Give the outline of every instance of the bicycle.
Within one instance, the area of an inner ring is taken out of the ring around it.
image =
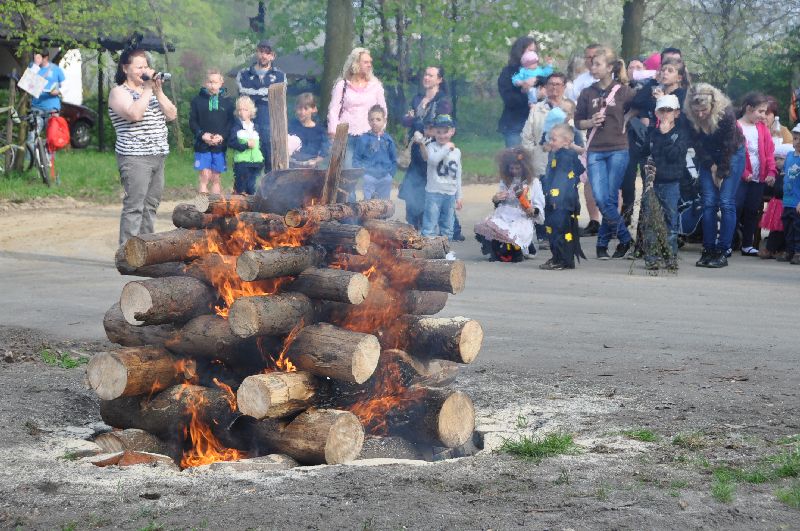
[[[27,170],[35,168],[45,185],[49,186],[60,183],[60,177],[55,168],[55,154],[48,149],[46,138],[42,137],[41,132],[45,130],[48,118],[43,111],[33,109],[24,117],[28,123],[29,131],[33,136],[33,140],[26,143],[28,162]],[[41,117],[44,121],[44,127],[39,128],[39,120]],[[57,114],[53,110],[50,115]]]
[[[0,175],[4,174],[9,170],[13,168],[18,151],[23,152],[26,150],[25,146],[7,143],[6,137],[4,134],[0,134]],[[10,107],[0,107],[0,114],[10,112],[12,121],[15,125],[21,123],[21,121],[15,109],[9,106]]]

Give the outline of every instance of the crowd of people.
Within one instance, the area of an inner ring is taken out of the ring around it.
[[[677,269],[679,237],[689,236],[679,210],[693,190],[701,216],[692,232],[702,236],[703,252],[696,266],[714,268],[727,266],[738,229],[741,254],[800,263],[800,188],[794,183],[800,174],[800,125],[790,131],[778,123],[776,99],[757,93],[748,94],[737,109],[722,91],[706,83],[693,83],[679,48],[624,62],[609,47],[593,44],[569,63],[568,73],[559,72],[550,58],[540,59],[537,41],[528,36],[516,39],[496,83],[504,106],[497,126],[507,148],[498,154],[499,191],[493,196],[494,212],[474,227],[484,253],[499,261],[521,261],[548,247],[553,255],[539,267],[549,270],[572,269],[584,255],[579,238],[596,235],[595,255],[602,260],[641,255],[647,269]],[[344,167],[363,168],[362,197],[389,199],[399,164],[408,165],[398,195],[405,202],[406,220],[425,235],[464,240],[457,213],[462,207],[462,161],[454,140],[456,126],[443,68],[433,65],[424,69],[420,89],[401,121],[408,135],[399,143],[386,130],[388,112],[383,85],[374,74],[370,51],[356,47],[345,60],[341,75],[333,87],[325,125],[319,121],[316,96],[306,92],[297,96],[289,129],[292,168],[324,168],[337,127],[347,123],[349,136]],[[228,98],[220,70],[208,70],[203,87],[191,103],[189,123],[193,138],[200,193],[221,193],[220,175],[226,171],[226,150],[233,150],[234,192],[254,195],[258,177],[271,169],[269,110],[269,86],[287,79],[273,64],[276,55],[269,41],[258,44],[254,63],[237,74],[238,99]],[[123,52],[109,100],[109,112],[117,133],[116,152],[124,193],[119,243],[136,234],[150,232],[164,185],[163,167],[168,150],[166,122],[177,118],[177,109],[163,92],[162,83],[144,52],[134,49]],[[578,226],[581,187],[590,222],[583,229]],[[635,204],[641,204],[637,229],[631,227]],[[642,197],[636,198],[637,174],[642,178]],[[761,228],[771,233],[758,250]],[[765,193],[772,197],[764,210]]]

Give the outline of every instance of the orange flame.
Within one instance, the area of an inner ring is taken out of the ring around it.
[[[184,438],[191,444],[191,448],[183,453],[180,465],[182,469],[224,461],[233,461],[248,457],[245,453],[235,449],[225,447],[212,432],[209,426],[200,421],[200,414],[207,400],[204,394],[193,392],[186,384],[181,392],[187,392],[187,409],[191,417],[189,426],[184,428]]]

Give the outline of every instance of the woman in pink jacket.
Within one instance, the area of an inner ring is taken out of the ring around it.
[[[736,197],[737,217],[742,233],[741,255],[746,256],[758,256],[758,250],[753,245],[755,231],[758,225],[758,214],[763,204],[763,194],[765,185],[772,185],[775,181],[777,173],[774,157],[774,145],[770,131],[766,123],[766,115],[768,108],[768,99],[763,93],[751,92],[744,97],[738,122],[746,141],[746,153],[745,170]]]
[[[349,136],[347,150],[344,163],[344,168],[352,168],[352,156],[356,138],[370,130],[368,119],[368,110],[375,105],[379,105],[388,112],[382,84],[373,74],[372,58],[369,51],[364,48],[354,48],[345,61],[342,72],[342,77],[338,79],[334,85],[328,111],[328,134],[332,139],[339,123],[347,123],[349,127]]]

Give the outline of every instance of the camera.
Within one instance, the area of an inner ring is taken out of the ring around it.
[[[156,72],[152,77],[153,80],[167,81],[171,79],[172,75],[171,73],[163,72]],[[144,74],[140,77],[145,81],[152,79],[148,74]]]

